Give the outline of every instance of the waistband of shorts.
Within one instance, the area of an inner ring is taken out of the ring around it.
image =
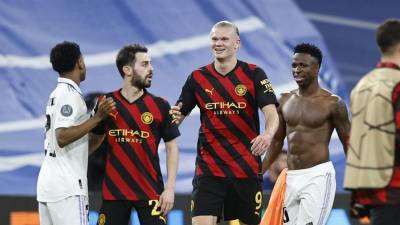
[[[327,161],[329,162],[322,163],[309,168],[304,169],[292,170],[288,170],[287,173],[288,175],[295,174],[301,174],[316,173],[320,173],[329,170],[334,169],[334,167],[331,161]]]

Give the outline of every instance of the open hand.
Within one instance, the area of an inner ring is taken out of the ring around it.
[[[253,155],[261,156],[262,155],[266,152],[271,143],[272,138],[273,137],[267,134],[260,134],[251,141],[252,146],[251,147],[251,151]]]
[[[160,201],[159,199],[160,205],[160,210],[165,217],[169,211],[173,208],[174,202],[174,190],[170,188],[166,188],[162,193],[160,196]]]
[[[115,107],[116,103],[114,101],[112,97],[105,98],[105,96],[100,96],[99,99],[99,104],[97,112],[96,111],[95,116],[97,116],[101,118],[102,120],[108,117],[109,115],[117,113],[115,109]]]

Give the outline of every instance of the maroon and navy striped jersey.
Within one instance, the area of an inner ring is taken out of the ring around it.
[[[167,101],[146,91],[140,98],[131,103],[124,98],[119,89],[105,96],[112,97],[116,103],[116,109],[109,117],[93,130],[94,133],[101,134],[106,134],[106,139],[109,146],[107,155],[106,172],[102,188],[104,200],[139,200],[158,199],[164,188],[163,180],[160,168],[158,152],[158,148],[161,138],[166,142],[172,140],[180,135],[179,131],[169,114],[170,106]]]
[[[200,119],[201,123],[197,149],[196,168],[195,172],[196,176],[211,176],[224,177],[247,178],[259,177],[261,170],[261,157],[250,154],[251,140],[257,136],[260,131],[258,110],[269,104],[277,104],[277,100],[270,83],[264,71],[255,65],[239,61],[236,66],[232,71],[225,75],[221,75],[214,69],[214,64],[210,64],[194,71],[190,74],[183,87],[178,102],[182,102],[182,107],[181,111],[183,115],[188,115],[193,108],[197,105],[200,110]]]

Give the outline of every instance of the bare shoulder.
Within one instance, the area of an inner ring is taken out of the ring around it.
[[[324,95],[325,99],[329,104],[330,108],[335,112],[343,112],[343,110],[347,111],[347,107],[345,101],[339,96],[330,92],[330,91],[324,89]]]
[[[296,94],[297,90],[297,89],[293,90],[289,91],[291,92],[287,92],[281,93],[280,98],[278,100],[280,105],[284,104],[290,97]]]
[[[341,100],[340,96],[337,95],[325,89],[322,89],[322,96],[324,97],[325,101],[328,101],[332,103],[337,103],[341,101]]]

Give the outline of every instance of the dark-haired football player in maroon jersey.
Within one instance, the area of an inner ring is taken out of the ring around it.
[[[114,99],[116,105],[116,109],[109,118],[93,130],[101,138],[105,135],[109,145],[106,166],[106,173],[103,184],[103,201],[98,220],[98,225],[128,225],[132,208],[138,212],[139,220],[142,225],[157,225],[166,224],[166,214],[173,208],[174,200],[175,182],[178,164],[178,149],[176,139],[180,134],[169,113],[170,107],[169,103],[164,99],[148,92],[146,88],[150,87],[153,76],[153,68],[146,47],[136,44],[123,47],[117,55],[116,63],[123,80],[123,88],[105,95]],[[167,173],[168,177],[165,188],[160,168],[158,149],[161,139],[164,140],[167,153]]]

